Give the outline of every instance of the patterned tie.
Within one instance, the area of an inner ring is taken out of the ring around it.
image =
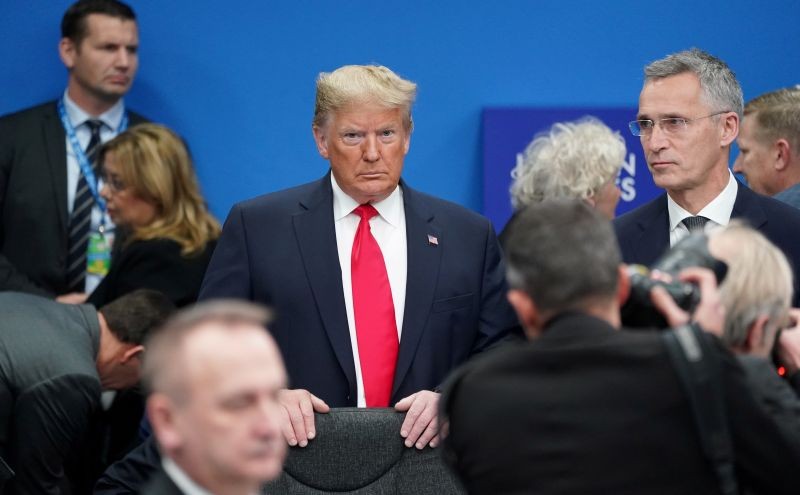
[[[687,228],[691,234],[698,232],[702,233],[705,225],[709,220],[708,218],[701,216],[693,216],[685,218],[681,221]]]
[[[81,171],[76,189],[72,212],[69,223],[69,236],[68,243],[69,249],[67,259],[67,280],[69,292],[84,292],[87,248],[90,229],[92,207],[95,202],[87,181]],[[85,151],[88,162],[92,165],[93,170],[96,170],[95,159],[101,142],[100,133],[102,122],[97,120],[89,120],[85,122],[91,132],[91,137]]]
[[[399,346],[392,295],[385,264],[380,248],[371,233],[369,219],[378,214],[373,206],[366,204],[357,207],[353,212],[361,217],[354,240],[351,256],[351,267],[353,302],[359,357],[367,407],[387,407],[390,400]]]

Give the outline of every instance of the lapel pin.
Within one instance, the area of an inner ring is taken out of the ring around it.
[[[427,236],[428,242],[429,245],[438,246],[439,242],[438,243],[438,238],[432,235],[428,234]]]

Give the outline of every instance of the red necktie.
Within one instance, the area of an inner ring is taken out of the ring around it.
[[[351,271],[354,314],[360,363],[367,407],[387,407],[390,401],[399,345],[391,289],[383,257],[380,248],[371,233],[369,219],[378,214],[374,207],[368,204],[357,206],[354,212],[361,217],[354,240],[351,256]]]

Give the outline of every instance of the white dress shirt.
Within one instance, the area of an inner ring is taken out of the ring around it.
[[[380,213],[370,220],[371,232],[381,250],[385,262],[393,300],[398,337],[401,338],[405,299],[407,275],[407,249],[404,205],[401,187],[399,185],[387,198],[371,205]],[[360,219],[353,211],[359,204],[342,190],[331,173],[331,180],[333,191],[333,211],[338,252],[342,277],[343,291],[357,382],[357,407],[366,407],[363,382],[360,364],[354,315],[351,273],[351,253],[353,243]]]
[[[91,137],[91,131],[85,121],[95,118],[103,123],[100,132],[101,142],[109,141],[119,133],[124,113],[124,105],[122,98],[106,112],[97,117],[93,117],[81,109],[64,91],[64,105],[66,113],[74,129],[82,150],[86,149]],[[80,167],[68,136],[65,139],[67,163],[67,211],[70,216],[73,209],[77,185],[81,174]],[[92,208],[91,217],[90,232],[97,232],[103,215],[95,203]],[[85,293],[91,293],[101,280],[98,275],[87,274],[85,288]],[[105,214],[105,229],[109,243],[113,242],[114,224]],[[98,194],[103,185],[98,173]]]
[[[719,195],[698,212],[697,216],[707,217],[710,221],[705,224],[704,229],[704,233],[718,226],[724,226],[729,223],[736,198],[738,190],[738,185],[732,173],[729,172],[729,182]],[[689,230],[682,222],[685,218],[694,216],[680,206],[667,194],[669,219],[670,237],[670,246],[674,246],[679,240],[689,235]]]

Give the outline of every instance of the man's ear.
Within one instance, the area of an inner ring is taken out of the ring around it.
[[[744,352],[748,354],[758,355],[764,357],[768,357],[772,346],[768,344],[765,340],[765,335],[768,330],[767,326],[769,322],[769,316],[765,314],[760,314],[748,327],[744,344]]]
[[[59,55],[63,63],[67,68],[71,70],[74,65],[74,59],[76,52],[77,47],[71,39],[65,37],[60,40],[59,45]]]
[[[147,415],[159,444],[165,453],[172,453],[182,445],[183,441],[180,432],[176,426],[175,415],[175,407],[171,399],[162,393],[152,393],[146,402]]]
[[[321,126],[313,125],[312,130],[317,148],[320,155],[325,159],[329,159],[329,154],[327,140],[327,134],[326,130],[328,126],[324,126],[324,130]]]
[[[124,364],[136,357],[141,355],[144,351],[144,345],[136,345],[130,347],[124,351],[121,360],[121,364]]]
[[[527,293],[518,289],[510,289],[507,294],[507,299],[514,309],[525,331],[526,335],[530,338],[538,336],[539,332],[539,312],[534,302]]]
[[[730,112],[722,115],[722,125],[720,139],[720,145],[723,147],[730,146],[733,141],[737,138],[739,131],[739,116],[734,112]]]
[[[782,138],[773,143],[775,156],[775,170],[785,170],[790,165],[792,158],[791,145],[786,139]]]
[[[617,302],[620,307],[624,305],[630,295],[630,279],[628,275],[626,266],[624,264],[620,264],[618,268],[617,298]]]

